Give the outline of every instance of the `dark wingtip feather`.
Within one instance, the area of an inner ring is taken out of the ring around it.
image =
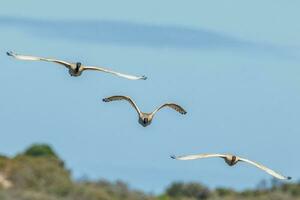
[[[103,98],[102,101],[104,102],[108,102],[108,99],[107,98]]]
[[[148,79],[144,74],[141,79],[143,80],[147,80]]]
[[[289,180],[291,180],[293,178],[289,176],[289,177],[286,178]]]
[[[170,158],[175,159],[176,159],[176,156],[175,155],[171,155]]]
[[[12,56],[13,52],[11,51],[5,53],[9,56]]]

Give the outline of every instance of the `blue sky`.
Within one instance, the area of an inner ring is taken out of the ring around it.
[[[31,0],[20,2],[15,0],[3,2],[0,9],[1,70],[0,79],[1,98],[0,103],[0,133],[4,141],[0,147],[0,153],[13,155],[34,142],[50,143],[66,162],[76,178],[86,175],[91,178],[122,179],[132,186],[150,192],[161,192],[171,181],[199,181],[211,187],[223,186],[239,189],[253,187],[261,180],[271,178],[255,168],[242,164],[230,169],[220,160],[209,160],[181,162],[169,159],[169,155],[214,152],[235,153],[258,161],[296,179],[300,179],[298,171],[300,163],[297,153],[299,137],[298,114],[300,110],[299,61],[299,1],[252,1],[248,3],[237,1],[191,1],[187,2],[161,1],[142,2],[130,0],[125,2],[115,1],[88,1],[80,2],[54,0],[41,3]],[[88,72],[77,78],[70,77],[65,69],[49,63],[23,62],[14,60],[4,55],[8,49],[20,53],[54,57],[94,65],[106,66],[120,71],[149,77],[148,81],[128,81],[105,74]],[[107,104],[100,102],[103,97],[118,94],[132,96],[143,111],[151,111],[165,101],[173,101],[182,105],[189,113],[184,117],[171,110],[164,110],[157,115],[151,126],[144,128],[138,124],[135,111],[125,102]]]

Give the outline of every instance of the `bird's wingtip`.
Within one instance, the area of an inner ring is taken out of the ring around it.
[[[140,78],[143,80],[147,80],[148,78],[144,75]]]
[[[175,159],[176,159],[176,156],[175,155],[171,155],[170,158]]]
[[[108,102],[108,99],[107,98],[103,98],[102,101],[104,102]]]
[[[12,56],[13,54],[13,52],[12,51],[8,51],[5,53],[9,56]]]
[[[287,180],[291,180],[293,178],[289,176],[288,175]]]

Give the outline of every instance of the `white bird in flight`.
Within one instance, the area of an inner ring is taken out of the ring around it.
[[[269,174],[278,179],[284,180],[288,180],[292,179],[292,178],[288,176],[288,177],[282,175],[256,162],[243,158],[234,155],[228,154],[195,154],[197,155],[178,156],[171,156],[171,158],[178,160],[191,160],[207,158],[215,157],[219,157],[224,159],[226,163],[230,166],[232,166],[236,164],[240,161],[242,161],[250,164],[264,171]]]
[[[151,113],[147,113],[141,112],[137,105],[136,104],[130,97],[126,96],[110,96],[112,97],[104,98],[103,101],[105,102],[109,102],[119,100],[125,100],[129,102],[134,108],[137,112],[139,117],[139,122],[142,126],[146,127],[146,126],[150,125],[156,112],[165,107],[169,107],[184,115],[185,114],[187,113],[182,107],[176,104],[172,103],[167,103],[162,105]]]
[[[69,69],[69,74],[72,76],[79,76],[81,75],[83,71],[88,70],[100,71],[103,72],[108,73],[124,78],[132,80],[145,80],[148,78],[145,76],[137,76],[129,75],[113,71],[112,70],[100,67],[90,66],[85,66],[83,65],[79,62],[75,63],[71,63],[61,60],[49,58],[37,57],[35,56],[21,55],[11,52],[7,52],[7,55],[15,58],[20,60],[35,61],[42,61],[51,62],[62,65]]]

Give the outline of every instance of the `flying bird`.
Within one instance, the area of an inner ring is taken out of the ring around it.
[[[126,96],[110,96],[112,97],[104,98],[103,100],[104,102],[108,102],[120,100],[125,100],[129,102],[137,112],[139,117],[139,123],[143,126],[145,127],[151,124],[152,121],[155,114],[161,109],[165,107],[167,107],[171,108],[184,115],[187,113],[182,107],[176,104],[172,103],[167,103],[162,105],[151,113],[147,113],[141,112],[137,105],[136,104],[130,97]]]
[[[35,56],[21,55],[11,52],[7,52],[7,55],[15,58],[20,60],[35,61],[41,61],[52,62],[63,66],[69,69],[69,74],[72,76],[79,76],[81,75],[83,71],[88,70],[98,71],[108,73],[124,78],[132,80],[145,80],[148,78],[145,76],[137,76],[129,75],[113,71],[112,70],[100,67],[91,66],[87,66],[83,65],[79,62],[73,63],[71,63],[61,60],[49,58],[37,57]]]
[[[232,166],[236,164],[240,161],[245,162],[249,164],[253,165],[258,168],[264,171],[269,174],[278,179],[284,180],[288,180],[292,179],[291,177],[287,177],[280,174],[258,163],[250,160],[233,155],[229,154],[195,154],[197,155],[178,156],[171,156],[171,158],[178,160],[191,160],[207,158],[215,157],[219,157],[224,159],[226,163],[230,166]]]

